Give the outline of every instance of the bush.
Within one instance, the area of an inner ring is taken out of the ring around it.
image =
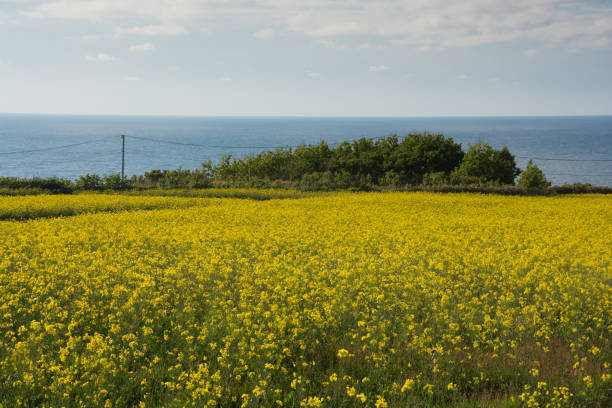
[[[99,176],[95,174],[90,174],[88,173],[84,176],[80,176],[78,180],[74,183],[77,190],[95,190],[99,191],[104,189],[104,180]]]
[[[129,187],[129,183],[125,180],[122,179],[120,174],[116,173],[117,174],[113,174],[104,176],[103,180],[104,184],[104,188],[110,190],[124,190]]]
[[[387,164],[387,170],[392,170],[399,174],[403,183],[407,183],[418,184],[422,183],[425,175],[431,173],[442,173],[447,175],[462,162],[464,155],[460,144],[454,142],[452,138],[445,138],[442,134],[416,133],[408,135],[392,149],[386,160]]]
[[[526,169],[522,172],[518,181],[518,186],[529,189],[547,189],[551,184],[546,178],[544,174],[539,167],[530,160],[527,165]]]
[[[612,194],[612,187],[604,186],[594,186],[590,184],[578,183],[572,184],[565,184],[561,186],[554,186],[548,190],[558,194],[576,194],[589,193],[608,194]]]
[[[451,181],[460,184],[473,184],[475,183],[493,185],[514,185],[514,181],[520,170],[516,165],[514,156],[509,151],[507,147],[498,150],[486,143],[478,143],[470,147],[459,167],[452,172]]]
[[[331,190],[335,188],[334,178],[331,172],[328,171],[324,172],[316,172],[305,174],[300,181],[298,185],[300,189],[310,191],[327,190]]]
[[[0,188],[28,190],[31,189],[38,191],[42,191],[53,194],[69,194],[73,192],[74,188],[73,183],[69,180],[60,179],[52,177],[50,178],[36,178],[28,179],[12,177],[0,177]]]
[[[438,186],[448,184],[449,181],[449,177],[443,172],[436,172],[432,173],[428,173],[423,176],[423,185],[430,186]]]
[[[226,155],[213,170],[214,180],[229,182],[234,185],[239,184],[251,185],[262,180],[273,182],[279,180],[304,185],[313,183],[312,178],[329,171],[338,188],[348,188],[367,189],[374,185],[395,186],[410,183],[421,183],[424,175],[428,173],[442,172],[447,175],[460,163],[464,155],[460,145],[440,134],[413,133],[400,140],[395,134],[381,139],[363,138],[350,142],[345,141],[332,150],[325,141],[315,145],[303,145],[296,148],[264,152],[238,159]]]

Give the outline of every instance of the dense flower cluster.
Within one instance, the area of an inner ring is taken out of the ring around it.
[[[81,195],[37,195],[15,196],[0,196],[0,220],[19,220],[63,216],[69,216],[87,213],[106,212],[113,212],[138,209],[181,208],[201,204],[202,200],[197,200],[179,197],[148,197],[148,198],[119,195],[79,194]]]
[[[541,407],[606,406],[611,399],[612,323],[612,199],[602,196],[550,198],[418,193],[345,193],[286,200],[201,199],[195,206],[0,223],[0,402],[5,406],[100,406],[349,407],[451,406],[467,400],[493,405]],[[96,195],[99,205],[117,200],[116,196]],[[87,207],[88,197],[76,196]]]

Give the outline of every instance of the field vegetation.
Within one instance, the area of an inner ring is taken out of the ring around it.
[[[309,191],[354,190],[409,190],[497,192],[503,194],[545,194],[592,192],[611,193],[612,187],[597,187],[579,184],[552,188],[542,171],[531,161],[517,188],[514,181],[521,171],[516,165],[515,158],[506,147],[496,149],[486,143],[480,142],[470,146],[465,153],[459,144],[441,134],[413,133],[401,138],[396,135],[375,139],[367,138],[344,142],[334,147],[323,141],[316,145],[305,145],[239,157],[225,156],[218,163],[204,162],[200,168],[168,170],[155,169],[123,180],[118,173],[106,175],[86,174],[75,180],[41,179],[0,178],[0,195],[55,193],[69,193],[77,191],[117,191],[170,190],[201,190],[215,187],[230,188],[267,188]]]
[[[108,194],[57,196],[58,202],[37,203],[41,215],[63,208],[152,208],[146,211],[88,212],[76,216],[0,222],[0,404],[5,407],[376,407],[608,407],[612,405],[612,206],[609,196],[512,197],[474,194],[390,193],[349,193],[345,192],[288,199],[252,200],[225,198],[128,197]],[[2,208],[14,206],[13,197],[0,197]]]
[[[12,196],[0,197],[0,220],[22,220],[47,217],[70,216],[86,213],[107,212],[116,212],[128,210],[146,210],[164,208],[180,208],[203,204],[200,200],[175,197],[149,197],[145,198],[122,195],[108,195],[102,196],[98,194],[58,195],[42,195]]]

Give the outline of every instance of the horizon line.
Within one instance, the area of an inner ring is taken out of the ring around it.
[[[612,113],[602,114],[494,114],[490,115],[484,114],[446,115],[416,115],[412,116],[390,115],[379,116],[353,115],[327,115],[323,116],[311,115],[245,115],[213,114],[209,115],[203,114],[143,114],[121,113],[72,113],[50,112],[0,112],[4,116],[10,115],[23,116],[67,116],[96,117],[163,117],[186,118],[247,118],[251,119],[264,118],[299,118],[306,119],[310,118],[317,119],[400,119],[423,118],[519,118],[538,117],[542,118],[581,117],[611,117]]]

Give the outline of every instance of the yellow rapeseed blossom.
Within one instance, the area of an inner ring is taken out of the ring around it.
[[[388,404],[385,399],[381,396],[377,396],[377,399],[375,403],[375,407],[378,408],[387,408],[388,406]]]
[[[401,388],[401,392],[403,393],[410,390],[413,386],[415,382],[413,379],[406,379],[402,387]]]
[[[434,406],[448,400],[474,399],[463,405],[483,405],[477,400],[495,395],[528,407],[605,406],[609,383],[612,294],[612,199],[608,196],[516,197],[470,194],[392,193],[351,193],[274,195],[261,191],[263,201],[232,198],[190,198],[88,194],[70,196],[0,197],[0,296],[0,406],[113,406],[257,407],[284,406]]]

